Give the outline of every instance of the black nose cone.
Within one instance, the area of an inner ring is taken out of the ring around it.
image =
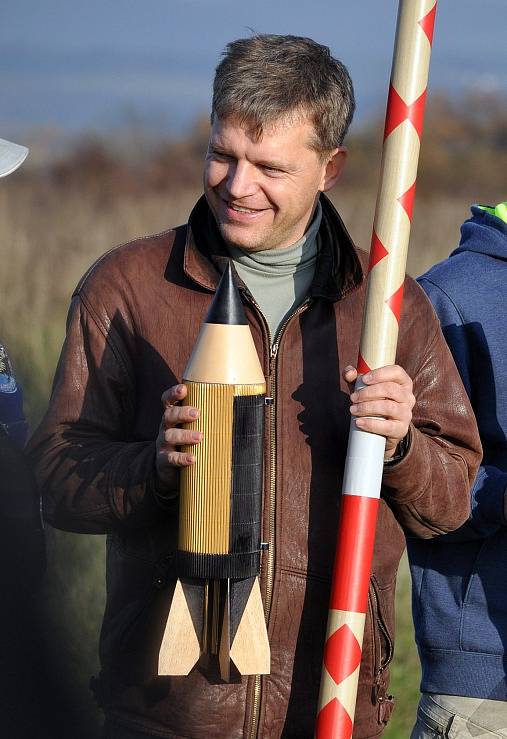
[[[231,262],[229,261],[227,266],[223,273],[215,294],[215,295],[205,319],[205,323],[235,325],[246,325],[248,324],[239,292],[234,282],[232,271]]]

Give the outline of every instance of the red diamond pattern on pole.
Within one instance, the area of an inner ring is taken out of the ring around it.
[[[386,117],[386,121],[384,133],[384,140],[391,134],[393,130],[406,120],[410,120],[420,139],[422,131],[425,105],[427,91],[425,89],[421,95],[408,106],[391,84],[389,91],[388,104],[388,114]]]
[[[402,196],[398,197],[398,201],[404,209],[408,216],[410,220],[412,220],[413,206],[415,194],[416,186],[415,180],[413,184]]]
[[[369,267],[369,271],[381,261],[384,257],[388,256],[389,252],[388,252],[375,232],[373,232],[370,253]]]
[[[351,718],[346,710],[337,699],[333,699],[320,711],[317,717],[315,739],[326,739],[329,737],[336,737],[339,739],[351,739],[353,727]]]
[[[400,319],[403,297],[404,282],[400,287],[390,298],[385,301],[386,303],[392,311],[398,323],[399,323]]]
[[[361,649],[356,637],[348,625],[344,624],[327,640],[324,653],[324,663],[327,670],[337,685],[339,684],[352,674],[360,664],[361,658]]]
[[[359,375],[361,375],[365,374],[370,371],[370,368],[361,355],[362,354],[359,354],[357,364],[357,371]]]
[[[429,41],[430,45],[432,45],[433,39],[434,26],[436,13],[437,5],[435,4],[431,11],[423,18],[418,22],[422,29],[426,35]]]

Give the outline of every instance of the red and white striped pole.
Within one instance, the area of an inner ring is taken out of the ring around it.
[[[371,246],[368,285],[358,364],[359,376],[370,370],[394,363],[402,301],[406,261],[414,197],[435,16],[437,0],[400,0],[386,119],[380,180]],[[385,437],[359,430],[352,419],[344,476],[339,524],[316,726],[316,739],[351,739],[352,735],[376,523],[382,477]],[[356,387],[362,387],[360,377]]]

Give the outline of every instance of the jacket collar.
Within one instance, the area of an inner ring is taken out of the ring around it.
[[[318,236],[319,244],[319,252],[314,279],[311,288],[311,297],[320,297],[334,302],[340,299],[360,285],[365,278],[359,257],[340,216],[328,198],[322,193],[320,197],[323,212],[321,225]],[[228,253],[206,199],[202,195],[190,214],[184,256],[184,271],[188,277],[203,287],[212,291],[216,289],[220,277],[229,259]]]

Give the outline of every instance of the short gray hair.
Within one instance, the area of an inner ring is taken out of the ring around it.
[[[319,152],[329,151],[342,144],[355,110],[354,90],[350,76],[343,63],[332,57],[329,48],[308,38],[286,35],[260,34],[228,43],[217,68],[214,81],[211,119],[233,119],[250,128],[257,138],[261,138],[264,129],[281,119],[308,116],[315,129],[315,136],[310,145]]]

